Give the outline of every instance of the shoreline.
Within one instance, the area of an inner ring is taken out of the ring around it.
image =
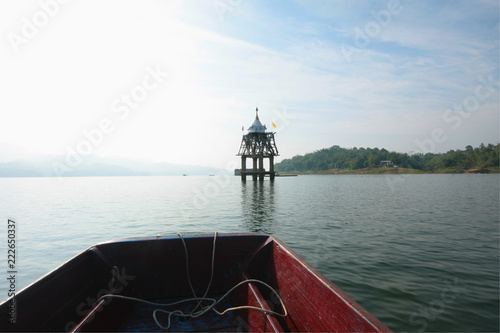
[[[454,170],[446,169],[434,172],[424,171],[416,169],[400,168],[369,168],[354,170],[331,169],[327,170],[322,170],[302,172],[296,171],[292,172],[282,173],[282,175],[290,174],[303,175],[390,175],[413,174],[425,174],[429,175],[436,174],[500,174],[500,168],[486,168],[488,171],[488,173],[467,173],[466,170]]]

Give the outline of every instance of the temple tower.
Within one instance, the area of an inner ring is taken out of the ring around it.
[[[274,156],[279,156],[279,154],[276,146],[273,132],[266,132],[266,126],[261,123],[258,116],[258,110],[256,107],[256,116],[254,121],[248,130],[248,134],[244,135],[243,136],[240,148],[237,156],[241,156],[241,179],[246,180],[246,175],[252,175],[252,180],[263,180],[267,173],[272,181],[275,177],[274,164]],[[253,167],[251,170],[247,170],[246,163],[246,158],[251,158],[253,163]],[[269,171],[264,170],[264,158],[269,158]]]

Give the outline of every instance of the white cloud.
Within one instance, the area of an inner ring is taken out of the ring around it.
[[[472,93],[480,77],[498,71],[498,33],[478,37],[479,28],[468,29],[454,24],[465,20],[459,9],[472,7],[466,3],[459,3],[451,18],[427,23],[427,19],[439,16],[440,12],[429,12],[440,6],[432,3],[407,4],[404,12],[347,63],[340,50],[342,43],[349,42],[354,27],[363,25],[371,18],[370,10],[381,8],[379,3],[368,3],[360,7],[350,2],[296,2],[298,7],[289,6],[287,15],[282,17],[274,4],[254,2],[242,5],[221,22],[212,6],[199,7],[195,2],[130,1],[110,2],[74,2],[16,56],[7,41],[1,46],[0,89],[6,93],[0,102],[8,121],[0,123],[0,141],[15,143],[28,149],[63,154],[66,148],[81,139],[81,131],[96,126],[99,120],[110,115],[113,102],[141,82],[146,66],[159,66],[172,75],[138,107],[126,121],[117,123],[116,129],[96,151],[100,154],[184,163],[224,166],[237,151],[241,137],[241,126],[251,125],[254,107],[259,106],[263,121],[270,123],[274,109],[285,105],[295,117],[279,136],[278,147],[283,146],[288,156],[341,143],[347,146],[389,146],[395,144],[391,138],[398,137],[401,150],[410,151],[413,140],[428,129],[429,118],[437,124],[446,107]],[[0,15],[8,20],[1,27],[0,33],[11,31],[30,8],[1,4]],[[482,135],[481,126],[487,126],[488,138],[499,131],[491,126],[491,114],[482,108],[468,128],[469,137]],[[498,107],[498,88],[491,98],[488,110]],[[484,12],[484,7],[473,7],[475,19]],[[192,20],[191,13],[201,21]]]

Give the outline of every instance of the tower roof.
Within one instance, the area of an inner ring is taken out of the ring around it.
[[[250,127],[248,131],[250,132],[248,133],[265,133],[266,129],[267,129],[266,126],[261,123],[258,116],[258,108],[256,108],[256,115],[255,119],[253,123]]]

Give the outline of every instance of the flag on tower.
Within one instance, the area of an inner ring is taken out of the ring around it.
[[[273,121],[272,124],[273,128],[276,128],[276,126]]]

